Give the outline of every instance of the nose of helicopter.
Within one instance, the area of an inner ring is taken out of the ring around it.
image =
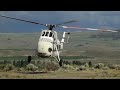
[[[41,42],[38,46],[38,56],[51,56],[52,52],[52,46],[48,44],[50,43],[44,43],[46,42],[42,43],[41,45]]]
[[[41,50],[38,51],[38,56],[41,57],[47,57],[51,56],[51,52],[50,54],[51,50],[51,48],[48,48],[48,51],[46,53],[45,49]]]
[[[46,57],[47,56],[46,53],[44,53],[38,52],[38,56],[41,57]]]

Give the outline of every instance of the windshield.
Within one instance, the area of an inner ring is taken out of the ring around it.
[[[42,35],[43,37],[45,34],[45,32],[43,32]]]
[[[49,37],[52,37],[52,32],[50,32]]]
[[[54,37],[54,34],[50,31],[43,31],[42,34],[42,36],[53,37]]]

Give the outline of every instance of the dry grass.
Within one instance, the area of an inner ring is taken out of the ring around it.
[[[30,73],[31,72],[27,73],[28,72],[24,73],[19,73],[15,71],[1,72],[0,73],[0,78],[3,79],[120,79],[120,71],[118,70],[111,69],[107,70],[102,70],[97,69],[93,70],[85,70],[81,71],[69,70],[70,71],[66,70],[60,71],[59,70],[57,71],[41,72],[37,72],[35,75],[35,73],[33,74],[32,72]]]
[[[89,56],[95,57],[96,58],[91,60],[83,59],[80,61],[92,61],[92,63],[101,63],[120,64],[120,59],[119,61],[120,55],[119,56],[120,50],[120,39],[116,40],[112,40],[111,38],[90,38],[91,34],[92,35],[97,33],[84,32],[80,32],[82,33],[72,33],[71,35],[72,39],[71,37],[69,41],[71,43],[64,45],[65,51],[61,54],[64,56],[70,55],[72,56],[76,55]],[[17,70],[13,70],[5,72],[6,71],[0,71],[0,78],[3,79],[110,79],[108,78],[114,79],[119,78],[120,80],[120,70],[118,66],[112,66],[112,68],[117,68],[115,69],[108,69],[107,67],[107,70],[97,69],[92,68],[87,70],[84,66],[80,67],[81,70],[77,71],[78,68],[71,66],[68,65],[64,66],[64,70],[63,68],[58,69],[57,65],[53,67],[53,63],[52,65],[51,63],[51,67],[48,63],[47,70],[43,70],[43,71],[47,71],[49,72],[43,73],[32,74],[22,73],[18,73],[18,71]],[[13,34],[2,34],[4,33],[0,34],[0,50],[1,48],[0,56],[14,56],[31,55],[33,52],[33,50],[37,44],[39,38],[39,34]],[[44,66],[43,64],[38,67],[41,69],[43,69],[45,65]],[[52,66],[53,68],[53,71],[48,71]],[[19,71],[23,71],[23,68],[20,68]],[[0,66],[1,69],[5,68],[3,67],[5,66]],[[58,32],[58,36],[60,36],[59,34]],[[9,40],[7,39],[10,38]],[[24,71],[27,72],[29,71]],[[105,67],[104,69],[106,69]],[[84,52],[81,52],[82,51]],[[57,71],[54,71],[55,70]]]

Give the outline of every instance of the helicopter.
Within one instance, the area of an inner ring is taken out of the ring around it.
[[[42,28],[41,34],[39,38],[37,47],[37,51],[36,55],[39,57],[44,58],[54,57],[56,59],[60,66],[64,65],[63,64],[63,60],[60,57],[60,55],[63,49],[64,43],[66,43],[65,41],[66,33],[68,37],[67,38],[67,43],[68,43],[70,32],[65,32],[64,30],[62,37],[62,38],[60,41],[58,38],[57,32],[53,29],[58,27],[65,28],[70,28],[84,30],[100,31],[107,32],[118,32],[118,31],[106,29],[98,29],[88,28],[84,28],[69,26],[61,26],[64,24],[76,22],[78,22],[77,20],[73,20],[57,24],[44,24],[32,21],[20,19],[16,18],[3,15],[0,15],[2,17],[16,20],[30,23],[41,25],[46,27],[48,28],[43,30]],[[28,63],[32,62],[31,61],[31,56],[28,56]]]

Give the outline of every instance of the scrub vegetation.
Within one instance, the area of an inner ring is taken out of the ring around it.
[[[44,58],[39,58],[35,56],[32,54],[34,53],[37,46],[37,42],[39,38],[40,33],[0,33],[0,78],[10,79],[12,78],[17,79],[15,78],[22,79],[27,79],[25,78],[33,79],[31,78],[40,79],[44,79],[48,78],[55,79],[62,79],[66,78],[71,79],[99,79],[104,78],[102,79],[107,79],[111,78],[112,79],[116,79],[120,78],[120,38],[119,36],[120,32],[116,33],[106,32],[82,32],[78,33],[72,32],[70,35],[69,44],[65,43],[63,52],[61,55],[62,60],[63,58],[64,65],[60,68],[58,64],[53,58],[42,59]],[[27,62],[27,56],[29,55],[33,55],[32,61],[29,65]],[[61,40],[61,37],[62,33],[58,33],[58,36]]]

